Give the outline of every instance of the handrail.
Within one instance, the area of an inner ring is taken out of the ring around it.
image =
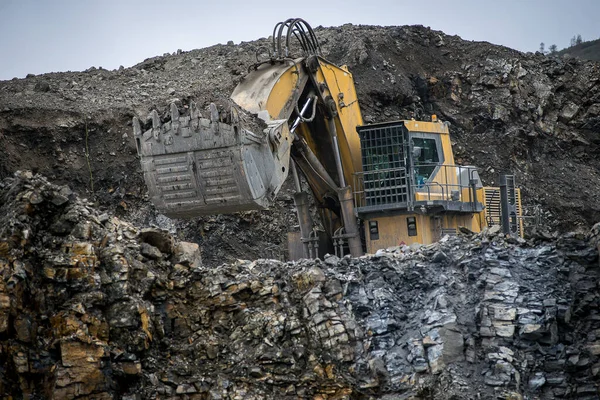
[[[420,163],[413,166],[415,172],[421,167],[436,167],[435,175],[431,176],[423,183],[414,183],[407,172],[407,167],[389,168],[358,172],[354,174],[354,195],[356,207],[361,207],[367,205],[367,189],[386,191],[392,191],[392,194],[386,193],[381,193],[381,200],[377,204],[401,204],[424,200],[429,201],[442,201],[449,202],[454,201],[451,196],[453,192],[458,193],[458,201],[470,204],[471,209],[476,208],[477,200],[474,185],[471,183],[477,179],[477,167],[454,165],[439,165],[439,163]],[[405,191],[399,190],[397,183],[400,178],[402,186],[407,187]],[[372,188],[367,188],[367,183],[378,183]],[[378,197],[371,191],[370,200]],[[468,195],[464,194],[464,189],[468,189]],[[444,182],[435,181],[441,178]],[[390,176],[393,172],[397,176]],[[469,182],[464,182],[466,177]],[[465,170],[468,176],[464,176]]]
[[[431,187],[435,185],[436,184],[440,186],[441,190],[442,199],[445,198],[444,187],[441,183],[437,182],[429,182],[425,184],[424,183],[425,188],[426,186],[427,188],[428,199],[431,199],[431,190],[430,192]],[[413,185],[413,189],[422,189],[423,187],[423,185],[417,185]]]

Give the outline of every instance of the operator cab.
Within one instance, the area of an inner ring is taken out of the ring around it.
[[[479,232],[483,217],[485,195],[476,167],[455,165],[447,124],[439,122],[434,115],[431,122],[408,120],[365,125],[356,128],[360,138],[363,170],[355,176],[355,193],[356,213],[364,221],[367,252],[373,252],[377,249],[416,242],[426,244],[439,240],[444,233],[454,233],[459,225]]]

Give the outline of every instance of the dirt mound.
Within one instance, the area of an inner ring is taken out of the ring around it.
[[[594,398],[600,367],[600,322],[597,317],[600,296],[597,242],[600,238],[599,226],[587,235],[568,234],[553,242],[530,243],[501,237],[493,230],[469,237],[447,237],[437,244],[424,247],[400,247],[357,259],[336,257],[287,263],[274,260],[238,261],[214,267],[203,266],[197,244],[181,242],[164,230],[137,227],[107,213],[99,213],[90,201],[79,199],[68,187],[53,185],[40,176],[22,172],[0,184],[0,393],[18,398],[184,398],[207,399],[232,398],[265,399],[306,398],[324,399],[411,398],[515,398],[519,396]]]

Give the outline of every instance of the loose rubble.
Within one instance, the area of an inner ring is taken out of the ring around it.
[[[138,227],[107,213],[100,213],[92,203],[75,195],[68,187],[51,184],[43,176],[20,171],[0,183],[0,391],[12,398],[153,399],[361,399],[557,398],[597,399],[600,392],[600,264],[598,258],[600,223],[587,234],[571,233],[552,241],[505,238],[496,231],[446,238],[434,245],[393,248],[360,258],[328,256],[323,260],[305,260],[287,263],[268,259],[204,266],[198,244],[182,242],[165,230]]]

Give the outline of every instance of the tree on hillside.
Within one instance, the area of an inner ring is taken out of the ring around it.
[[[549,50],[550,54],[554,54],[557,53],[557,45],[555,44],[553,44],[549,46]]]
[[[570,41],[570,47],[573,47],[582,43],[583,41],[581,34],[576,34],[578,35],[573,36]]]
[[[545,43],[543,42],[540,43],[539,51],[543,54],[545,54]]]

